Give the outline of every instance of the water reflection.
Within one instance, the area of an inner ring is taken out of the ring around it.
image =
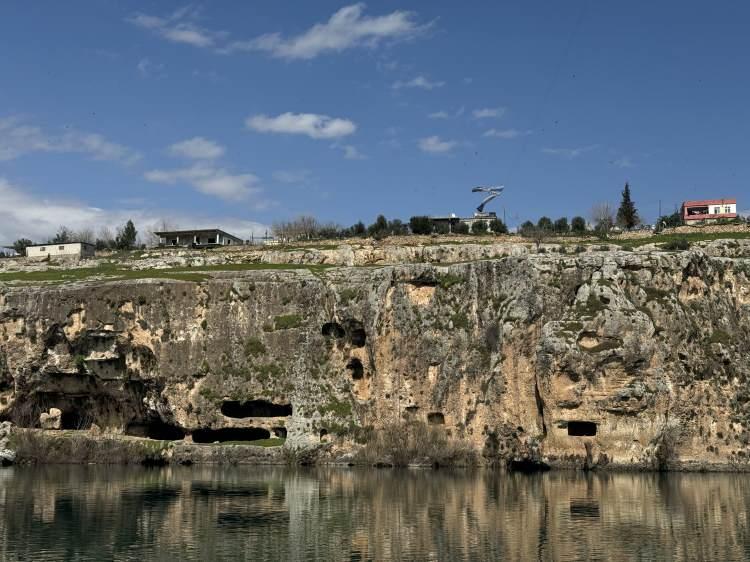
[[[474,560],[689,559],[740,560],[750,557],[749,505],[750,475],[594,474],[555,472],[536,475],[471,472],[324,469],[293,471],[276,468],[177,468],[145,469],[101,467],[45,467],[0,470],[0,560],[126,560],[143,559],[203,560],[218,559],[245,560]]]

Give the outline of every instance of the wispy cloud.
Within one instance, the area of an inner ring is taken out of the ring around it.
[[[298,35],[285,36],[278,32],[269,33],[247,40],[231,40],[227,32],[210,30],[195,24],[196,10],[190,7],[180,9],[165,18],[137,12],[126,20],[134,25],[150,31],[169,41],[188,44],[197,47],[211,49],[218,53],[225,54],[237,52],[265,52],[274,57],[290,60],[309,60],[330,52],[339,52],[354,48],[374,48],[383,43],[414,38],[424,32],[431,24],[419,24],[413,12],[398,10],[382,16],[364,15],[365,4],[358,3],[340,8],[325,22],[316,24]]]
[[[418,143],[419,148],[424,152],[431,153],[446,153],[451,151],[458,144],[456,141],[448,140],[443,140],[438,136],[436,135],[420,139]]]
[[[418,88],[428,90],[432,90],[444,86],[446,82],[438,81],[431,81],[422,75],[420,75],[408,81],[396,81],[392,86],[393,89],[414,88]]]
[[[306,113],[296,113],[286,112],[275,117],[271,117],[261,114],[247,118],[245,122],[247,128],[264,133],[293,134],[305,135],[314,139],[332,139],[352,135],[356,130],[356,124],[349,119],[335,118],[325,115]]]
[[[279,170],[272,173],[273,180],[283,183],[293,184],[300,183],[304,183],[310,180],[312,173],[308,170]]]
[[[164,65],[160,63],[154,63],[147,57],[140,60],[136,66],[139,73],[143,78],[152,77],[164,77],[163,69],[164,71]]]
[[[351,160],[363,160],[368,158],[358,150],[355,146],[351,145],[343,145],[342,148],[344,152],[344,158]]]
[[[100,134],[74,130],[70,130],[60,133],[50,133],[37,126],[28,125],[19,117],[0,118],[0,161],[12,160],[28,154],[37,152],[56,153],[78,153],[86,155],[95,160],[113,161],[128,165],[133,164],[141,158],[140,153],[125,146],[110,141]]]
[[[239,174],[233,174],[222,168],[199,162],[189,167],[169,170],[157,169],[148,171],[143,175],[149,182],[173,185],[180,183],[190,184],[197,191],[209,195],[215,196],[228,201],[238,201],[248,199],[249,196],[260,192],[258,185],[259,179],[251,173]]]
[[[612,161],[615,166],[622,168],[629,168],[633,167],[633,163],[630,157],[626,156],[622,156]]]
[[[212,160],[223,156],[225,152],[225,148],[216,142],[202,137],[195,137],[171,145],[168,150],[172,155],[191,159],[206,160]]]
[[[428,116],[428,118],[433,119],[449,119],[450,115],[445,111],[442,110],[437,112],[431,113]]]
[[[531,134],[532,131],[528,130],[524,131],[520,131],[516,129],[503,129],[501,130],[493,128],[484,132],[483,135],[485,137],[489,137],[505,139],[512,139],[516,138],[520,136]]]
[[[0,242],[6,243],[24,237],[41,243],[53,235],[63,223],[74,230],[89,229],[96,231],[105,227],[112,231],[114,226],[123,224],[131,218],[142,236],[166,218],[171,224],[186,228],[210,228],[219,225],[226,230],[245,239],[263,235],[268,229],[267,225],[232,217],[210,216],[197,214],[193,215],[166,209],[155,209],[151,206],[142,206],[142,202],[133,199],[127,205],[119,204],[117,208],[107,209],[92,206],[83,201],[47,197],[32,192],[25,186],[13,185],[7,178],[0,177]]]
[[[574,159],[586,153],[596,149],[599,145],[589,145],[587,146],[572,148],[543,148],[542,152],[546,154],[557,156],[567,159]]]
[[[498,107],[496,108],[486,108],[476,109],[472,111],[473,117],[477,119],[496,118],[502,117],[506,113],[506,108],[502,107]]]
[[[226,32],[218,32],[199,27],[192,20],[196,19],[197,11],[191,5],[177,10],[165,17],[159,17],[141,13],[136,13],[126,19],[126,21],[140,28],[148,30],[168,41],[191,45],[195,47],[204,48],[214,47],[219,41],[227,37]]]

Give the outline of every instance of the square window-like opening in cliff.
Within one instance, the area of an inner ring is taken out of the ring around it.
[[[245,402],[233,401],[223,401],[221,408],[222,415],[232,418],[273,417],[286,417],[292,415],[293,409],[291,404],[278,404],[263,400],[253,400]]]
[[[597,425],[595,422],[587,421],[569,421],[567,424],[567,432],[569,436],[595,436],[597,433]]]
[[[234,441],[254,441],[271,438],[268,430],[260,428],[222,428],[220,429],[201,429],[195,430],[192,434],[193,441],[196,443],[208,443]]]
[[[428,424],[433,425],[441,425],[445,424],[445,418],[443,413],[439,412],[432,412],[427,414],[427,418]]]

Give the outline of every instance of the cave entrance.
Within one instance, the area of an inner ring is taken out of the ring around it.
[[[61,429],[68,430],[87,430],[91,428],[93,420],[90,414],[76,410],[68,410],[62,412],[60,423]]]
[[[195,443],[207,443],[236,441],[254,441],[271,438],[268,430],[260,428],[222,428],[220,429],[198,429],[192,433],[192,438]]]
[[[156,440],[172,441],[185,439],[185,431],[179,427],[165,422],[160,419],[156,419],[141,423],[133,423],[128,425],[125,432],[128,435],[139,437],[143,437]]]
[[[284,417],[291,416],[293,412],[292,404],[277,404],[263,400],[253,400],[244,402],[234,401],[226,401],[222,403],[221,410],[222,414],[227,417],[236,418],[267,417]]]
[[[321,330],[322,335],[326,337],[332,337],[338,339],[345,337],[345,331],[343,327],[339,324],[335,322],[324,323]]]
[[[357,358],[351,358],[347,364],[346,367],[349,371],[353,380],[361,380],[364,376],[364,368],[362,362]]]
[[[430,425],[441,425],[445,424],[445,418],[443,413],[439,412],[432,412],[427,414],[427,420]]]
[[[597,425],[595,422],[587,421],[569,421],[567,424],[567,432],[569,436],[595,436],[597,433]]]
[[[284,427],[273,427],[272,429],[273,433],[276,438],[286,439],[287,437],[287,429]]]
[[[346,330],[348,334],[352,347],[365,347],[367,337],[362,322],[351,319],[346,322]]]

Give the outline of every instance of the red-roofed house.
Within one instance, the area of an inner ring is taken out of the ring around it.
[[[725,198],[723,199],[717,199],[686,201],[682,204],[681,213],[683,219],[686,223],[706,221],[707,222],[712,222],[718,219],[732,219],[737,218],[736,198]]]

